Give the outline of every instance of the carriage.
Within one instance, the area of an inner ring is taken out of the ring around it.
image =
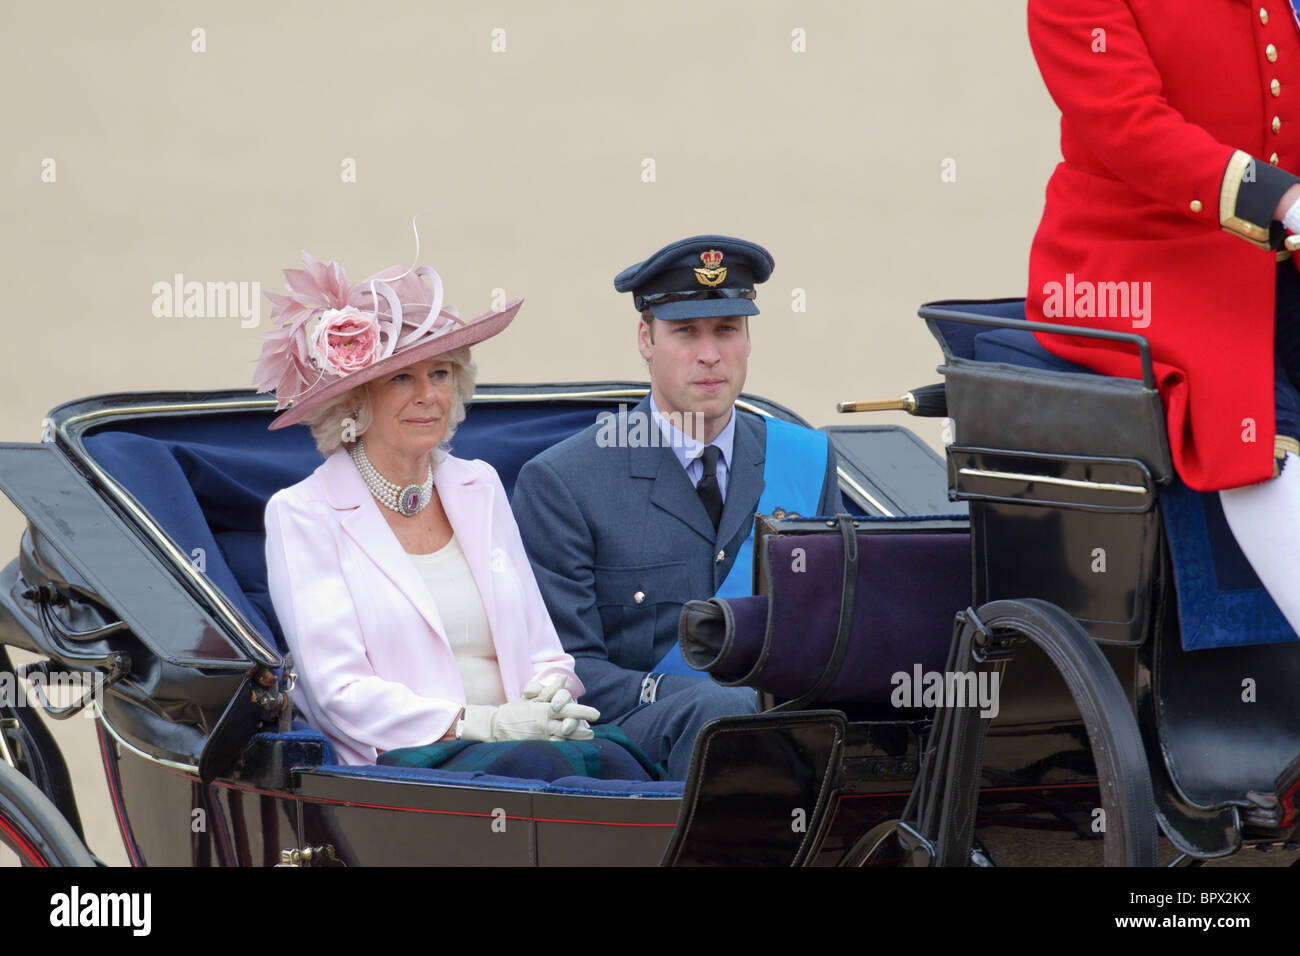
[[[30,695],[0,695],[0,845],[25,864],[91,865],[66,764],[36,711],[61,719],[90,710],[122,842],[132,865],[978,865],[1032,862],[1049,836],[1073,859],[1139,865],[1212,861],[1248,846],[1294,847],[1300,766],[1299,646],[1212,514],[1212,500],[1177,485],[1145,341],[1120,335],[1143,355],[1144,380],[1110,379],[1053,359],[1026,332],[1022,301],[933,303],[920,311],[944,351],[944,386],[915,394],[910,411],[951,416],[957,430],[944,460],[905,427],[852,424],[827,428],[840,456],[841,515],[756,517],[754,598],[689,602],[679,628],[683,659],[715,680],[759,689],[761,713],[714,721],[701,732],[686,781],[537,780],[440,769],[341,765],[328,740],[293,713],[294,672],[266,588],[262,517],[269,496],[308,475],[321,461],[305,426],[269,434],[274,401],[245,390],[99,395],[55,407],[40,443],[0,443],[0,488],[28,519],[17,554],[0,576],[0,688],[29,687]],[[520,466],[537,452],[645,395],[644,383],[609,382],[574,385],[481,385],[456,439],[457,455],[491,461],[510,493]],[[756,414],[801,421],[781,405],[744,394],[739,405]],[[56,701],[51,687],[69,675],[91,676],[82,693]],[[5,645],[37,654],[38,662],[15,668]],[[1205,634],[1223,647],[1197,649]]]

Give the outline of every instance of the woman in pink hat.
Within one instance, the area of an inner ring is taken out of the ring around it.
[[[454,458],[447,448],[474,389],[476,372],[468,347],[502,331],[513,320],[522,300],[465,323],[443,300],[442,282],[433,270],[389,268],[351,287],[338,263],[323,264],[304,253],[304,269],[286,270],[288,295],[271,297],[277,327],[267,335],[254,379],[259,391],[275,391],[279,414],[270,429],[306,422],[326,461],[306,479],[273,495],[265,511],[268,589],[299,676],[296,702],[306,720],[333,741],[344,764],[373,764],[383,752],[443,741],[588,740],[599,712],[575,702],[584,690],[546,612],[499,478],[489,463]]]

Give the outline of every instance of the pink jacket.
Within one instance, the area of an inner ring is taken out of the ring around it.
[[[333,741],[344,764],[374,764],[378,751],[426,744],[442,738],[466,700],[459,672],[431,593],[389,526],[346,450],[341,447],[304,480],[274,494],[265,511],[268,590],[299,675],[295,700],[307,721]],[[525,684],[535,676],[562,672],[575,699],[584,692],[569,655],[564,652],[538,589],[500,479],[490,464],[448,456],[435,470],[435,487],[480,591],[492,633],[507,699],[520,697]]]

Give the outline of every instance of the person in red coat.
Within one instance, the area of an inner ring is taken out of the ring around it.
[[[1029,0],[1030,43],[1047,88],[1061,111],[1061,161],[1047,185],[1044,213],[1029,256],[1028,319],[1139,333],[1149,339],[1176,471],[1188,487],[1220,492],[1226,516],[1246,556],[1295,629],[1300,622],[1300,400],[1300,275],[1283,239],[1300,227],[1300,153],[1300,21],[1286,0]],[[1039,343],[1061,357],[1110,375],[1139,377],[1137,350],[1118,344],[1036,332]]]

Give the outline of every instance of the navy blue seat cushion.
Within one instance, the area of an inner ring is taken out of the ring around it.
[[[1090,374],[1099,374],[1084,366],[1070,362],[1055,355],[1043,347],[1029,330],[1005,329],[980,331],[974,338],[973,355],[976,361],[999,362],[1054,371]]]
[[[1024,299],[1010,299],[969,302],[948,302],[944,307],[957,311],[994,318],[1017,320],[1024,324],[1024,329],[1001,329],[953,321],[937,320],[937,325],[949,352],[955,356],[978,361],[999,362],[1056,371],[1097,374],[1086,367],[1061,359],[1041,346],[1030,330],[1030,323],[1026,320]]]
[[[1242,552],[1227,523],[1218,492],[1200,493],[1190,490],[1178,479],[1160,492],[1160,504],[1174,565],[1182,646],[1187,651],[1226,647],[1295,642],[1298,638]]]
[[[433,768],[370,765],[366,766],[333,766],[324,769],[332,775],[400,782],[447,783],[462,786],[519,791],[601,796],[648,797],[680,797],[684,789],[684,781],[623,781],[571,776],[551,781],[508,777],[473,771],[455,771]]]
[[[302,765],[335,766],[339,765],[336,748],[326,736],[300,719],[294,719],[290,731],[283,733],[275,733],[267,732],[254,735],[253,740],[281,741],[286,745],[284,758],[287,765]],[[310,760],[307,755],[305,744],[318,744],[321,748],[321,757],[319,761],[314,759],[314,751]]]
[[[264,513],[267,500],[277,491],[307,477],[323,461],[305,424],[273,432],[266,430],[270,415],[259,413],[229,414],[153,419],[108,426],[86,436],[84,443],[89,455],[132,494],[198,569],[203,571],[263,637],[284,651],[286,646],[268,594],[264,550]],[[455,436],[452,451],[462,458],[483,458],[496,468],[510,496],[520,469],[534,455],[592,423],[604,406],[577,406],[547,402],[517,403],[475,405]]]
[[[935,324],[949,353],[960,358],[975,359],[975,341],[978,336],[991,330],[985,326],[953,321],[937,320]],[[1003,300],[933,303],[937,307],[942,307],[950,310],[996,318],[1025,320],[1024,299]]]

